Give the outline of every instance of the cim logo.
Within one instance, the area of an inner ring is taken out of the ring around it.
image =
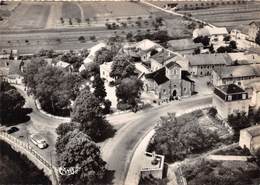
[[[68,176],[77,174],[81,168],[79,167],[68,167],[70,168],[63,167],[59,167],[58,170],[59,174],[64,176]]]

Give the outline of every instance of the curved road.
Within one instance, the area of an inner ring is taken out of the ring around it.
[[[212,96],[194,96],[181,101],[177,101],[167,104],[151,109],[146,110],[135,113],[129,113],[118,115],[108,117],[108,120],[112,123],[122,124],[123,126],[117,131],[115,136],[101,144],[102,156],[104,160],[108,163],[107,165],[109,170],[115,170],[114,179],[113,183],[116,185],[123,185],[126,177],[130,162],[136,147],[145,134],[152,128],[156,125],[161,116],[165,115],[169,112],[175,112],[178,114],[186,111],[189,109],[194,109],[198,107],[206,106],[212,104]]]
[[[198,107],[206,106],[212,104],[212,99],[211,95],[206,95],[202,96],[196,95],[197,96],[190,97],[181,101],[176,101],[153,108],[137,112],[138,113],[125,113],[117,115],[111,115],[107,117],[108,121],[114,126],[118,129],[114,137],[106,140],[105,142],[99,144],[101,147],[102,156],[105,161],[107,161],[107,166],[109,170],[113,170],[115,171],[113,184],[118,185],[123,185],[125,180],[129,165],[136,147],[148,131],[156,125],[161,116],[167,115],[167,112],[175,112],[178,114],[182,112],[185,112],[190,109],[194,109]],[[41,150],[35,147],[39,152],[47,161],[51,160],[50,156],[50,152],[55,149],[55,143],[57,136],[55,132],[57,126],[66,121],[59,119],[50,117],[40,112],[35,105],[33,97],[27,95],[24,91],[23,86],[17,85],[15,86],[21,94],[25,97],[26,101],[26,107],[29,107],[33,109],[33,112],[28,115],[32,118],[27,124],[27,128],[31,131],[40,132],[44,132],[48,131],[50,135],[49,135],[53,143],[45,150]]]

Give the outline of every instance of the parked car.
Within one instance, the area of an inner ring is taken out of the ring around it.
[[[33,134],[30,136],[32,143],[33,143],[38,147],[41,149],[47,148],[48,146],[48,144],[46,140],[42,135],[38,134]]]
[[[11,134],[18,131],[20,130],[16,127],[12,127],[6,131],[8,134]]]

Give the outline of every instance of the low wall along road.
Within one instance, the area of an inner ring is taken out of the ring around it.
[[[27,158],[33,162],[39,169],[43,169],[44,173],[49,177],[52,182],[53,185],[59,185],[57,171],[56,167],[53,166],[48,162],[35,150],[26,143],[23,142],[19,140],[13,136],[5,132],[0,130],[0,139],[8,143],[14,150],[23,154],[27,156]]]

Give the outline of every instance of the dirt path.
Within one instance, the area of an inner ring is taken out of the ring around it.
[[[77,2],[76,5],[79,7],[81,16],[81,21],[84,22],[85,18],[84,14],[84,10],[81,5]]]
[[[52,4],[51,5],[50,12],[47,20],[45,28],[47,29],[54,28],[56,27],[57,23],[58,20],[59,22],[60,18],[61,16],[62,18],[62,2],[56,2]]]

